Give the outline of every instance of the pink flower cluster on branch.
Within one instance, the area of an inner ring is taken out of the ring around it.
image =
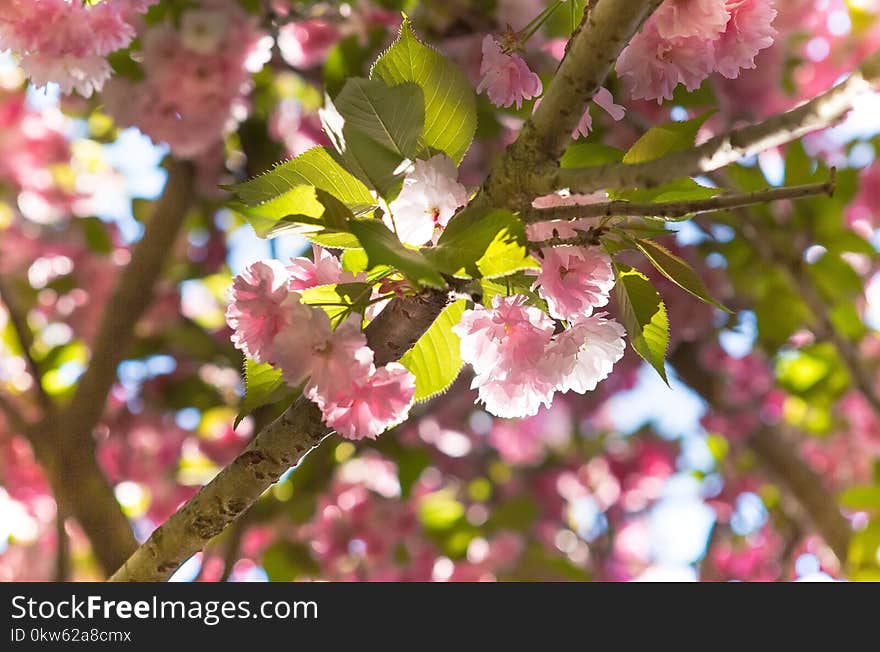
[[[253,85],[252,73],[259,71],[270,58],[271,37],[259,30],[256,21],[231,0],[202,0],[198,8],[185,10],[178,26],[168,21],[149,27],[142,35],[143,80],[116,77],[107,86],[104,96],[108,111],[120,125],[137,127],[156,141],[166,142],[178,157],[193,159],[205,154],[220,142],[224,134],[233,129],[249,112],[247,96]]]
[[[647,22],[642,32],[636,35],[617,60],[617,72],[629,81],[633,99],[671,100],[676,86],[683,83],[689,92],[695,90],[715,71],[730,79],[738,77],[741,70],[754,68],[757,54],[772,45],[777,32],[773,25],[777,13],[772,0],[666,0]]]
[[[131,22],[135,15],[146,10],[153,3],[149,0],[117,0],[93,4],[86,2],[62,0],[3,0],[0,4],[0,50],[10,50],[20,58],[21,66],[34,85],[43,86],[53,82],[59,84],[63,93],[69,94],[75,91],[86,98],[101,89],[113,72],[106,56],[128,46],[136,34]]]
[[[232,343],[255,361],[270,363],[280,368],[287,383],[294,388],[305,382],[304,395],[319,407],[327,425],[349,439],[373,438],[407,418],[415,397],[415,378],[407,369],[394,361],[378,368],[374,363],[374,355],[361,328],[362,316],[354,312],[334,330],[324,309],[302,303],[300,291],[322,284],[353,282],[356,277],[344,271],[334,256],[315,247],[315,261],[298,259],[288,268],[273,260],[255,262],[234,280],[231,300],[227,310],[227,322],[233,330]]]
[[[452,329],[461,339],[461,358],[473,367],[476,375],[471,387],[479,389],[479,398],[491,414],[506,418],[534,416],[542,406],[551,407],[556,392],[564,393],[571,391],[582,394],[595,389],[610,373],[614,365],[623,355],[625,347],[623,327],[603,313],[595,314],[583,307],[572,322],[556,334],[556,323],[540,308],[529,304],[526,295],[513,295],[508,297],[494,296],[491,309],[479,306],[464,313],[460,323]],[[570,303],[581,305],[600,303],[590,291],[576,288],[563,290],[559,293],[584,293],[580,300]]]

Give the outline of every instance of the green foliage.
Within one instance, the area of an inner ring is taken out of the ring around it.
[[[419,520],[427,530],[445,530],[451,528],[464,517],[465,507],[450,490],[441,490],[424,496],[419,504],[418,513]]]
[[[565,168],[571,168],[588,167],[621,162],[625,154],[622,150],[599,143],[585,143],[577,142],[568,146],[560,160],[560,167]]]
[[[401,363],[416,376],[416,401],[427,400],[445,391],[457,377],[463,364],[460,354],[460,339],[451,329],[459,322],[467,304],[465,300],[459,300],[446,307],[430,328],[401,359]]]
[[[482,303],[487,307],[491,307],[494,296],[509,296],[515,294],[520,294],[526,296],[530,305],[534,305],[546,311],[547,307],[546,302],[532,289],[535,279],[534,275],[529,275],[524,272],[518,272],[501,278],[481,280],[482,296]]]
[[[823,342],[808,346],[796,351],[781,353],[776,366],[776,377],[779,385],[792,394],[804,399],[813,407],[829,408],[850,386],[849,375],[832,344]]]
[[[861,511],[876,512],[880,511],[880,486],[876,485],[859,485],[847,489],[840,495],[839,500],[842,507],[855,511]]]
[[[257,363],[250,359],[246,359],[244,368],[245,376],[245,395],[234,423],[236,429],[241,421],[259,407],[279,402],[283,400],[288,401],[292,400],[296,394],[295,390],[287,386],[282,377],[281,371],[268,364]]]
[[[389,49],[380,56],[371,70],[371,78],[383,80],[389,87],[410,82],[420,87],[424,94],[424,128],[420,140],[426,150],[444,152],[459,165],[473,139],[476,128],[476,100],[472,87],[463,72],[453,63],[437,51],[419,41],[413,32],[409,20],[405,18],[400,28],[399,36]]]
[[[710,292],[703,281],[699,276],[685,260],[674,254],[659,244],[649,240],[638,240],[637,246],[653,265],[659,271],[667,278],[690,294],[707,303],[727,312],[732,312],[712,297]]]
[[[710,111],[697,118],[680,122],[671,122],[650,128],[629,150],[623,157],[622,162],[629,164],[634,164],[654,160],[672,152],[682,150],[693,146],[697,133],[706,120],[712,115]]]
[[[670,153],[692,147],[699,129],[712,113],[707,113],[697,118],[681,122],[672,122],[650,128],[622,158],[622,163],[635,164],[654,160]],[[662,202],[695,200],[709,198],[719,193],[719,189],[702,186],[690,177],[684,177],[653,188],[629,189],[610,193],[611,199],[623,199],[635,202]]]
[[[322,285],[300,291],[302,303],[323,308],[333,323],[343,319],[350,313],[354,312],[363,315],[365,311],[371,296],[372,286],[366,283],[356,282],[352,283]]]
[[[422,250],[426,257],[441,271],[459,278],[497,278],[527,269],[537,268],[538,264],[529,254],[525,228],[517,216],[505,209],[484,210],[471,208],[463,211],[451,221],[441,236],[436,247]]]
[[[382,28],[370,29],[366,43],[361,43],[361,35],[354,34],[339,41],[328,53],[322,72],[323,83],[327,94],[333,97],[339,93],[347,80],[353,77],[361,77],[369,73],[364,64],[372,58],[372,53],[378,50],[388,33]]]
[[[654,368],[664,381],[668,383],[665,367],[665,358],[669,342],[669,334],[668,319],[665,304],[647,277],[638,271],[625,265],[615,264],[615,271],[617,278],[615,289],[619,304],[621,318],[633,349]]]
[[[355,78],[348,80],[335,100],[325,99],[325,107],[320,113],[325,131],[331,138],[342,162],[359,178],[387,197],[395,195],[402,180],[405,161],[415,157],[419,149],[419,140],[424,124],[424,98],[421,88],[411,83],[404,83],[391,88],[380,81]]]
[[[688,176],[666,183],[656,187],[631,190],[610,192],[609,196],[615,199],[623,199],[633,202],[666,202],[689,201],[706,199],[716,196],[722,191],[718,188],[703,186]],[[676,221],[664,218],[664,221]],[[689,216],[680,219],[691,219]]]
[[[367,254],[370,268],[380,265],[388,265],[400,271],[412,282],[418,285],[425,285],[440,288],[445,287],[445,281],[426,257],[418,251],[408,248],[400,242],[396,235],[385,226],[382,221],[371,219],[351,220],[349,227]]]
[[[273,237],[281,233],[297,233],[325,246],[344,248],[357,246],[357,241],[351,234],[339,231],[341,216],[348,217],[340,205],[353,215],[369,214],[375,207],[374,200],[367,187],[335,161],[324,148],[313,148],[299,156],[275,167],[270,171],[251,180],[227,188],[234,193],[235,200],[229,206],[248,220],[260,237]]]

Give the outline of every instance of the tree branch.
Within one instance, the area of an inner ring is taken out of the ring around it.
[[[793,200],[822,194],[833,195],[835,188],[834,169],[828,182],[769,189],[742,194],[724,194],[707,199],[675,202],[640,203],[621,200],[593,204],[562,206],[538,209],[532,208],[521,211],[520,216],[524,223],[529,224],[561,220],[574,220],[586,218],[620,216],[671,218],[678,218],[695,213],[703,213],[719,211],[782,200]]]
[[[761,464],[772,474],[791,502],[797,505],[798,516],[822,537],[842,565],[846,563],[851,529],[848,522],[841,513],[833,494],[827,491],[821,478],[798,454],[793,443],[776,431],[765,425],[760,425],[746,442]],[[680,376],[692,390],[701,396],[711,405],[725,408],[724,389],[720,384],[718,376],[701,366],[693,345],[681,344],[670,357],[670,361]]]
[[[0,275],[0,300],[5,304],[13,330],[17,339],[29,373],[33,380],[35,393],[39,404],[44,414],[50,412],[54,407],[42,384],[42,373],[39,365],[32,354],[33,334],[27,322],[26,313],[19,305],[11,289],[4,278]]]
[[[29,425],[17,407],[2,394],[0,394],[0,412],[2,412],[9,425],[17,434],[24,435],[29,431]]]
[[[112,577],[110,581],[158,581],[167,579],[180,564],[197,551],[245,510],[290,467],[295,465],[329,434],[315,405],[301,397],[279,418],[260,431],[246,450],[161,526],[151,536]],[[499,206],[515,206],[523,189],[516,186],[517,180],[539,160],[555,167],[555,161],[589,100],[604,80],[619,53],[644,20],[662,0],[632,0],[622,3],[611,0],[594,1],[571,42],[568,54],[546,92],[541,106],[497,165],[473,204],[492,202]],[[378,365],[398,359],[431,325],[450,300],[446,292],[428,291],[416,296],[392,301],[367,328],[367,337]]]
[[[103,413],[107,396],[116,378],[116,368],[125,355],[132,340],[135,325],[150,303],[153,288],[166,258],[171,251],[191,203],[194,172],[191,164],[172,160],[165,189],[161,198],[157,201],[143,238],[134,248],[131,260],[122,273],[102,316],[88,367],[81,378],[66,409],[48,415],[34,430],[31,442],[38,458],[46,469],[61,512],[75,517],[84,530],[101,565],[108,574],[120,566],[137,546],[132,530],[116,499],[113,491],[96,460],[92,431]]]
[[[830,318],[828,307],[816,286],[806,274],[802,258],[784,254],[775,249],[771,240],[761,233],[758,225],[749,212],[745,209],[738,211],[738,223],[733,226],[737,231],[750,245],[765,264],[778,270],[797,292],[815,321],[813,327],[818,338],[830,342],[836,350],[856,387],[868,402],[877,416],[880,417],[880,397],[877,393],[872,375],[864,366],[862,358],[854,342],[842,334]]]
[[[247,449],[153,533],[150,537],[110,579],[114,581],[165,581],[183,561],[202,548],[250,506],[291,467],[296,465],[331,432],[323,423],[319,409],[311,402],[301,396],[281,416],[259,432]],[[392,301],[366,329],[367,338],[379,365],[398,359],[431,325],[450,300],[447,292],[430,290],[418,295]]]
[[[835,555],[842,566],[846,563],[851,535],[851,526],[842,514],[833,494],[826,489],[821,477],[812,470],[795,452],[793,443],[775,431],[767,427],[760,427],[748,440],[748,446],[755,454],[760,462],[795,500],[797,505],[803,512],[802,516],[809,521]]]
[[[852,107],[854,100],[880,83],[880,50],[865,60],[845,81],[797,108],[770,118],[765,121],[717,136],[694,148],[674,152],[653,160],[634,164],[612,164],[583,168],[560,169],[533,180],[532,190],[541,196],[566,187],[576,193],[588,193],[607,188],[651,188],[678,178],[708,173],[736,162],[741,159],[790,142],[811,132],[831,126],[846,115]]]
[[[597,0],[588,5],[582,21],[570,39],[566,54],[556,74],[543,95],[539,105],[518,136],[498,162],[484,184],[483,191],[492,205],[518,208],[530,204],[533,195],[529,192],[541,176],[552,176],[558,171],[558,161],[573,131],[594,95],[604,82],[620,53],[643,23],[660,4],[662,0]]]

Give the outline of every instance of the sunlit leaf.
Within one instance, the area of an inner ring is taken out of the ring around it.
[[[665,304],[647,277],[638,271],[627,266],[618,264],[615,268],[617,279],[615,290],[618,299],[621,317],[633,349],[654,368],[664,381],[668,383],[665,367],[665,358],[669,342],[669,326]]]

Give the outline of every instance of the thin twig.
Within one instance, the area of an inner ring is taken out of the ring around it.
[[[832,196],[835,190],[835,171],[832,167],[831,176],[827,182],[796,186],[773,188],[741,194],[724,194],[707,199],[673,202],[641,203],[622,200],[591,204],[552,207],[548,208],[532,208],[521,211],[520,216],[524,223],[531,224],[550,221],[569,220],[598,217],[625,216],[667,218],[680,218],[691,214],[713,212],[783,200],[792,200],[825,194]]]
[[[556,169],[530,178],[531,188],[537,195],[549,194],[565,187],[580,194],[611,188],[651,188],[682,177],[704,174],[720,169],[749,156],[794,141],[811,132],[832,126],[850,111],[855,100],[875,87],[880,81],[880,50],[870,56],[843,82],[793,110],[774,116],[762,122],[721,134],[696,147],[673,152],[652,160],[634,164],[618,163],[579,168]]]

